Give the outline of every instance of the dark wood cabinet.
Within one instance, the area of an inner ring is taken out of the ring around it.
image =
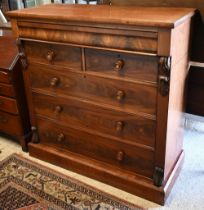
[[[20,143],[24,151],[27,151],[27,145],[29,138],[31,134],[30,131],[30,127],[29,118],[26,100],[24,90],[23,74],[22,76],[20,59],[19,55],[14,38],[10,36],[6,37],[0,37],[0,97],[0,132],[3,134],[7,134],[17,139]]]
[[[184,155],[182,147],[182,116],[184,105],[185,82],[188,72],[189,44],[191,25],[191,18],[194,13],[194,9],[170,8],[148,8],[82,5],[47,5],[42,7],[10,12],[13,29],[17,39],[22,62],[25,66],[23,71],[33,132],[32,143],[28,144],[30,155],[102,181],[127,191],[159,203],[164,203],[174,183],[182,164]]]

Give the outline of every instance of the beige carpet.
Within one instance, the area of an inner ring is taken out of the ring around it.
[[[165,210],[169,209],[176,210],[204,210],[204,146],[204,134],[193,131],[186,131],[185,134],[184,149],[185,147],[186,156],[185,160],[184,167],[164,207],[162,207],[156,204],[112,187],[99,182],[80,175],[69,171],[30,157],[27,153],[22,153],[20,146],[16,143],[8,139],[0,138],[0,161],[13,153],[17,153],[54,169],[64,174],[77,179],[92,186],[125,200],[131,203],[136,204],[142,207],[150,209],[154,209]]]

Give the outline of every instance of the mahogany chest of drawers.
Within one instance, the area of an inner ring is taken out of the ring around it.
[[[33,135],[29,148],[30,155],[99,180],[127,191],[159,203],[164,203],[181,167],[183,159],[182,140],[182,119],[185,81],[188,69],[188,55],[191,19],[194,9],[162,8],[144,8],[130,7],[78,5],[47,5],[41,7],[11,12],[9,13],[12,23],[13,30],[18,40],[18,45],[24,67],[23,71],[29,106]]]
[[[8,37],[4,36],[0,38],[0,132],[3,134],[7,134],[15,138],[19,141],[24,151],[27,151],[27,143],[29,139],[30,134],[30,126],[27,107],[26,102],[24,90],[23,77],[21,69],[20,59],[16,45],[14,37]]]

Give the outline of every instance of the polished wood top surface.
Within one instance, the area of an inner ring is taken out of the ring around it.
[[[11,37],[3,36],[4,37],[0,37],[0,69],[9,70],[11,68],[14,61],[18,54],[18,51],[15,43],[15,39]]]
[[[18,18],[25,18],[40,19],[58,21],[78,21],[83,22],[117,24],[123,24],[141,26],[165,27],[169,28],[173,28],[181,23],[187,18],[191,17],[194,13],[194,9],[190,8],[176,8],[154,7],[145,7],[123,6],[95,5],[74,5],[52,4],[40,6],[39,7],[23,9],[10,12],[7,13],[9,17]]]
[[[127,5],[141,6],[152,7],[150,6],[157,7],[161,6],[164,7],[189,7],[199,9],[202,15],[203,20],[204,22],[204,0],[151,0],[153,1],[149,0],[111,0],[112,5]]]

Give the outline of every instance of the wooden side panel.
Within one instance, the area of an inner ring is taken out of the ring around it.
[[[186,54],[180,62],[176,65],[172,67],[171,72],[171,83],[169,99],[168,121],[167,130],[166,145],[165,166],[165,170],[164,179],[167,179],[182,151],[183,145],[183,119],[185,100],[185,93],[186,82],[188,71],[188,54]]]
[[[185,88],[188,69],[189,49],[190,19],[173,30],[172,30],[170,35],[171,39],[170,50],[171,59],[170,82],[170,86],[169,95],[163,97],[158,91],[157,117],[157,121],[158,125],[157,130],[156,150],[155,159],[155,166],[159,167],[164,170],[164,180],[166,181],[180,155],[182,151],[182,138],[183,140],[182,131],[182,115],[184,111]]]
[[[171,52],[170,52],[172,56],[172,64],[170,65],[174,66],[175,65],[182,60],[185,55],[188,54],[189,56],[190,44],[190,36],[191,30],[190,32],[191,23],[191,19],[189,19],[189,20],[183,23],[176,28],[172,31],[171,46]]]
[[[180,25],[180,26],[173,30],[172,35],[171,50],[172,60],[172,64],[170,79],[170,88],[169,103],[168,118],[166,144],[165,166],[165,170],[164,179],[167,179],[175,164],[182,151],[183,141],[183,115],[185,106],[186,96],[186,85],[189,65],[188,67],[189,56],[190,30],[191,21],[190,20]]]

